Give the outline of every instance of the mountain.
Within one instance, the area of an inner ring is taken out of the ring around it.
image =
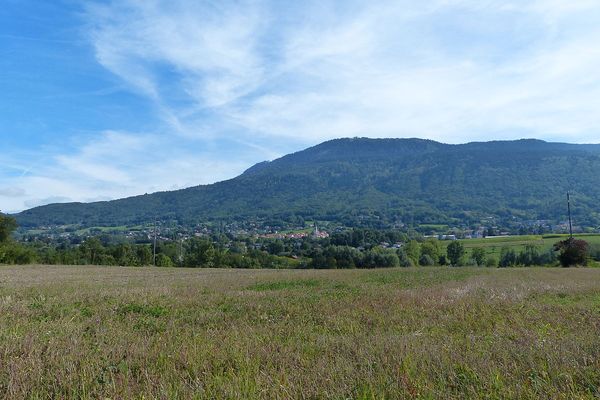
[[[429,223],[456,224],[476,223],[487,218],[507,224],[533,220],[563,220],[565,212],[565,194],[569,189],[574,195],[574,211],[578,225],[600,226],[600,145],[579,145],[531,140],[479,142],[453,145],[418,139],[377,139],[355,138],[332,140],[270,162],[259,163],[233,179],[209,185],[198,186],[176,191],[162,192],[106,202],[53,204],[28,210],[15,216],[23,227],[76,224],[87,226],[116,226],[162,220],[176,220],[185,225],[209,221],[251,221],[272,220],[293,222],[300,219],[331,220],[347,225],[372,225],[389,226],[396,223],[421,224]]]

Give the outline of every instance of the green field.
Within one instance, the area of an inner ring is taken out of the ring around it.
[[[227,270],[26,266],[22,267],[0,267],[0,399],[196,398],[205,399],[281,399],[296,398],[373,399],[392,398],[455,399],[469,398],[514,399],[592,399],[600,397],[600,269],[527,269],[443,268],[325,271],[289,270]]]
[[[468,252],[473,248],[485,248],[487,255],[499,256],[503,247],[514,249],[517,253],[525,249],[526,245],[533,245],[539,248],[542,252],[549,251],[557,241],[568,239],[568,235],[551,234],[547,235],[537,235],[515,236],[460,240]],[[600,235],[588,234],[574,235],[579,239],[585,240],[591,245],[600,245]],[[449,241],[442,241],[445,247],[451,242]]]

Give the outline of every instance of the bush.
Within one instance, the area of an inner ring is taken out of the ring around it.
[[[489,256],[486,260],[486,267],[498,267],[498,263],[499,263],[497,258],[493,256]]]
[[[335,265],[337,268],[346,269],[354,268],[360,263],[362,256],[361,252],[353,247],[345,246],[330,246],[325,249],[324,254],[329,258],[333,258],[335,261]],[[328,263],[333,264],[331,261]]]
[[[419,260],[419,264],[422,266],[431,266],[435,265],[435,262],[433,258],[427,254],[423,254],[420,258]]]
[[[164,254],[158,254],[156,257],[156,266],[161,267],[172,267],[174,266],[173,262],[170,257]]]
[[[479,248],[473,248],[471,252],[471,257],[474,262],[477,266],[482,266],[485,264],[486,260],[486,254],[485,249],[481,248],[477,247]]]
[[[440,243],[437,239],[429,239],[421,244],[421,258],[418,260],[420,261],[422,257],[426,255],[432,260],[434,260],[433,264],[424,264],[420,262],[421,265],[434,265],[436,260],[438,260],[443,251],[442,245]]]
[[[600,244],[597,243],[592,245],[589,248],[590,257],[595,261],[600,261]]]
[[[402,249],[397,250],[397,254],[399,261],[399,265],[402,267],[414,267],[414,264],[411,258],[407,256],[406,252]]]
[[[501,248],[501,253],[499,263],[498,262],[499,267],[504,268],[515,266],[517,265],[517,256],[514,250],[506,247]]]
[[[9,244],[0,245],[0,264],[30,264],[35,262],[37,258],[36,253],[33,249],[16,243],[7,243]]]
[[[558,259],[563,267],[569,267],[577,265],[583,266],[587,265],[589,254],[589,245],[586,241],[572,238],[558,242],[554,246],[554,250],[559,252]]]
[[[389,251],[384,251],[370,250],[365,252],[362,262],[360,267],[365,268],[385,268],[396,267],[400,266],[399,259],[395,252]]]

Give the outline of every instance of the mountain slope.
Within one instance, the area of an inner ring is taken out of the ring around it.
[[[86,226],[103,225],[119,225],[171,219],[187,224],[210,220],[251,220],[263,218],[276,218],[291,221],[298,217],[337,221],[350,225],[365,223],[387,225],[397,222],[414,223],[447,223],[474,222],[489,216],[505,221],[544,219],[561,220],[564,214],[564,195],[567,190],[574,191],[576,200],[576,215],[580,224],[594,226],[600,225],[600,145],[577,145],[528,140],[476,143],[449,145],[421,139],[362,139],[333,140],[270,162],[257,164],[236,178],[218,183],[169,192],[163,192],[107,202],[55,204],[27,210],[16,216],[21,226],[30,227],[46,225],[81,224]]]

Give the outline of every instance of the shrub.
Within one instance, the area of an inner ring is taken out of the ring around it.
[[[28,247],[15,243],[7,243],[9,244],[0,245],[0,264],[30,264],[36,261],[36,252],[32,248]]]
[[[374,250],[370,250],[365,252],[362,262],[361,267],[364,268],[379,268],[396,267],[400,266],[399,259],[395,252],[389,251]]]
[[[600,261],[600,244],[596,243],[596,244],[591,245],[589,249],[590,257],[595,261]]]
[[[427,254],[422,254],[419,260],[419,264],[422,266],[431,266],[435,265],[435,261],[434,260],[431,256]]]
[[[497,258],[493,256],[489,256],[486,260],[486,264],[484,264],[488,267],[497,267],[499,262]]]
[[[406,252],[402,249],[397,250],[397,254],[399,261],[399,265],[402,267],[414,267],[414,263],[411,258],[407,256]]]
[[[477,247],[479,248],[473,248],[471,252],[471,257],[475,264],[479,266],[483,266],[484,265],[486,260],[486,256],[485,249],[481,248]]]
[[[174,266],[173,262],[170,257],[164,254],[158,254],[156,257],[156,266],[161,267],[172,267]]]
[[[503,268],[515,266],[517,263],[517,256],[514,250],[506,247],[501,248],[501,253],[499,263],[498,262],[499,267]]]
[[[586,241],[572,238],[558,242],[554,246],[554,250],[559,252],[558,259],[563,267],[569,267],[577,265],[581,265],[583,266],[587,265],[589,254],[589,245]]]

